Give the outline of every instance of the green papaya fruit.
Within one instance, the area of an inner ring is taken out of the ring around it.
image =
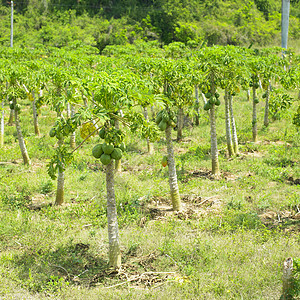
[[[9,106],[11,110],[14,110],[14,104],[12,102]]]
[[[99,132],[99,136],[102,140],[103,138],[104,140],[105,136],[106,131],[104,127],[102,127]]]
[[[161,131],[165,131],[167,127],[167,122],[166,122],[163,120],[162,119],[158,126]]]
[[[56,132],[55,128],[51,128],[49,134],[50,137],[55,137],[56,133]]]
[[[113,151],[114,150],[114,146],[110,144],[103,143],[102,146],[102,147],[104,154],[110,155]]]
[[[92,155],[96,158],[98,158],[96,159],[100,158],[103,153],[102,144],[97,144],[97,146],[96,144],[92,150]]]
[[[217,92],[215,92],[214,96],[218,99],[220,96],[221,95]]]
[[[16,104],[14,109],[18,111],[19,113],[21,109],[21,105],[17,103],[18,104]]]
[[[212,97],[210,97],[208,101],[211,105],[215,104],[215,99],[212,95]]]
[[[208,101],[206,104],[205,102],[204,109],[205,111],[209,111],[207,110],[211,109],[212,106],[211,105]]]
[[[221,104],[220,100],[218,98],[215,102],[215,105],[218,106]]]
[[[210,92],[206,92],[208,93],[205,93],[205,97],[207,98],[211,98],[212,94]]]
[[[60,132],[56,132],[55,135],[58,140],[64,139],[63,138],[63,134]]]
[[[111,158],[116,160],[120,160],[122,156],[122,150],[119,148],[115,148],[113,152],[111,154]]]
[[[256,96],[254,99],[254,103],[257,104],[259,103],[259,100]]]
[[[161,122],[162,118],[162,112],[164,111],[160,111],[156,116],[156,117],[155,121],[157,125]]]
[[[162,121],[167,122],[170,120],[170,117],[167,111],[163,111],[162,116]]]
[[[101,161],[103,165],[108,165],[112,160],[111,156],[107,154],[103,153],[100,158],[100,162]]]

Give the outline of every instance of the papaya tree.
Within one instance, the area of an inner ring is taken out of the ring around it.
[[[269,49],[265,49],[261,50],[261,54],[263,59],[262,64],[260,75],[262,83],[262,87],[264,91],[262,98],[265,99],[264,123],[264,127],[268,127],[269,123],[269,102],[271,90],[272,82],[278,82],[283,71],[284,59],[280,58],[278,54],[280,52],[278,48],[273,48]]]
[[[50,102],[54,111],[56,112],[57,116],[57,120],[54,127],[50,130],[49,137],[56,137],[58,146],[55,150],[55,155],[49,165],[48,172],[51,177],[55,178],[55,172],[58,172],[57,179],[57,184],[55,205],[61,205],[64,201],[64,187],[65,175],[64,173],[66,165],[66,161],[69,161],[71,157],[66,154],[67,150],[64,144],[64,140],[70,133],[74,131],[73,129],[72,123],[66,121],[64,115],[63,117],[63,112],[65,108],[66,102],[65,88],[70,80],[70,76],[63,67],[51,67],[47,70],[48,74],[47,74],[51,79],[51,87],[49,91]]]
[[[224,54],[223,47],[212,47],[203,49],[198,55],[199,63],[199,67],[203,73],[203,77],[201,80],[200,88],[205,97],[209,99],[204,106],[204,110],[209,111],[210,119],[211,152],[212,168],[212,173],[214,176],[218,176],[220,172],[219,166],[218,151],[217,143],[216,120],[216,107],[221,104],[220,99],[219,100],[220,95],[217,91],[218,84],[220,86],[221,81],[222,77],[222,65],[221,61]]]
[[[5,73],[2,68],[4,68],[1,65],[1,59],[0,61],[0,99],[1,103],[0,108],[0,147],[3,147],[4,145],[4,132],[5,126],[4,121],[5,111],[4,109],[6,94],[7,83],[5,79]]]
[[[22,85],[24,81],[26,74],[23,66],[20,64],[14,66],[10,65],[7,69],[7,77],[8,81],[7,98],[10,103],[10,107],[14,112],[15,124],[17,135],[19,145],[20,149],[23,159],[23,163],[26,165],[30,165],[31,163],[28,153],[24,138],[22,132],[19,116],[21,112],[21,106],[17,101],[22,100],[27,97],[26,93]]]
[[[177,179],[174,151],[172,139],[172,129],[176,124],[176,108],[186,105],[193,105],[193,88],[195,83],[190,80],[187,74],[191,74],[191,70],[188,66],[185,60],[178,60],[174,61],[169,59],[160,59],[155,62],[153,78],[156,83],[156,93],[163,93],[163,98],[162,98],[164,109],[158,112],[155,121],[161,131],[165,132],[167,148],[167,159],[163,160],[163,165],[167,161],[169,177],[170,192],[173,210],[177,211],[181,210],[181,202]]]
[[[227,46],[224,50],[224,55],[222,60],[223,68],[222,77],[220,81],[220,85],[225,91],[224,99],[225,107],[225,121],[226,135],[227,147],[229,156],[236,154],[238,154],[238,142],[236,126],[234,115],[233,106],[233,97],[237,95],[240,91],[240,86],[245,87],[247,80],[247,69],[244,62],[244,49],[236,47]]]
[[[251,74],[251,79],[250,77],[249,85],[252,89],[252,138],[253,142],[257,142],[258,138],[258,129],[257,122],[258,124],[257,115],[257,104],[259,103],[259,99],[257,95],[257,90],[259,87],[259,83],[260,79],[259,75],[262,70],[263,66],[263,59],[260,57],[256,55],[252,55],[249,59],[247,63],[248,63],[249,70]]]
[[[116,120],[125,126],[129,126],[133,121],[142,120],[142,124],[135,124],[135,128],[139,127],[148,126],[142,114],[138,114],[134,109],[138,103],[135,98],[136,92],[139,85],[135,83],[138,79],[137,76],[128,71],[116,71],[110,74],[106,72],[95,72],[91,70],[92,75],[86,83],[84,87],[88,98],[93,98],[93,106],[86,107],[82,106],[74,116],[63,123],[55,125],[54,128],[61,127],[60,132],[64,132],[67,127],[71,125],[76,127],[80,127],[94,119],[101,124],[98,129],[95,127],[95,132],[99,130],[99,136],[104,142],[95,145],[91,151],[93,156],[101,162],[104,166],[106,177],[107,210],[108,228],[109,250],[108,248],[109,264],[112,267],[119,267],[121,263],[121,255],[117,215],[116,200],[114,186],[114,160],[120,160],[124,150],[124,131],[115,127]],[[63,168],[69,163],[75,148],[72,152],[61,152],[60,160]],[[57,158],[54,158],[49,166],[49,172],[55,175],[55,169],[58,165]],[[125,112],[123,115],[116,113],[121,110]],[[73,81],[70,81],[69,87],[72,87]],[[142,94],[146,89],[141,89]]]

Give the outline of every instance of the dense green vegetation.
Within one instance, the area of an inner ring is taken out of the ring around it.
[[[140,43],[134,45],[106,47],[102,55],[97,55],[97,48],[83,47],[24,49],[0,48],[0,74],[1,94],[5,115],[4,141],[0,146],[0,272],[0,296],[6,298],[100,299],[105,297],[109,299],[202,299],[278,299],[282,293],[282,263],[288,256],[295,259],[295,283],[289,294],[296,296],[299,292],[299,184],[299,108],[299,56],[291,52],[283,58],[280,49],[276,48],[258,50],[228,46],[191,49],[182,43],[173,43],[161,49],[158,44]],[[112,192],[107,189],[109,184],[107,163],[94,157],[101,155],[92,151],[96,145],[107,143],[118,148],[122,141],[126,143],[126,151],[122,151],[121,172],[115,172],[114,189],[120,236],[121,267],[109,269],[111,240],[107,239],[107,230],[110,225],[106,207]],[[226,137],[224,97],[230,98],[237,125],[238,148],[230,153]],[[187,119],[181,138],[175,139],[174,116],[182,109]],[[171,177],[176,179],[181,201],[180,208],[172,201]],[[35,103],[38,112],[39,133],[35,129],[32,115]],[[51,178],[64,178],[63,197],[55,183]],[[268,125],[263,123],[267,97],[270,108]],[[9,126],[9,112],[15,109],[15,127]],[[28,159],[20,154],[22,139],[28,153]],[[216,150],[219,167],[214,169],[212,152]],[[75,107],[75,115],[68,114],[68,104]],[[253,100],[247,99],[247,90],[252,87]],[[194,91],[195,84],[201,99],[196,102]],[[154,152],[150,154],[148,142],[153,142]],[[77,150],[71,142],[74,131]],[[176,173],[170,173],[171,159]],[[142,114],[149,109],[149,120]],[[164,134],[158,135],[158,127]],[[252,116],[255,107],[255,122]],[[269,90],[269,79],[273,86]]]
[[[141,38],[146,41],[157,40],[164,44],[176,41],[193,44],[205,42],[209,45],[217,44],[248,45],[253,44],[262,46],[269,45],[280,45],[280,20],[281,1],[269,0],[255,0],[223,1],[219,0],[209,1],[185,1],[181,0],[147,1],[130,0],[108,1],[55,1],[47,0],[41,1],[30,0],[20,2],[15,0],[15,45],[22,46],[32,46],[40,44],[61,47],[78,42],[95,46],[102,51],[106,45],[131,43]],[[289,45],[296,45],[300,37],[300,1],[292,1],[291,6],[290,26],[289,33],[290,40]],[[10,22],[10,9],[5,0],[0,7],[0,44],[9,46]]]

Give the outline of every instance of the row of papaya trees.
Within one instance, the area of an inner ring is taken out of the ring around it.
[[[87,139],[96,134],[104,141],[91,148],[91,154],[105,165],[107,197],[107,208],[109,247],[109,264],[114,267],[121,265],[121,257],[114,186],[114,173],[121,168],[122,153],[125,149],[124,140],[127,128],[147,139],[149,152],[153,151],[152,143],[159,139],[160,131],[164,133],[167,146],[167,155],[162,163],[168,165],[170,193],[173,209],[178,212],[182,208],[177,178],[173,144],[171,135],[173,127],[177,126],[177,139],[182,140],[183,118],[186,110],[194,107],[195,124],[199,124],[200,101],[209,115],[211,134],[211,150],[212,174],[218,178],[220,171],[218,157],[216,122],[216,109],[223,101],[225,106],[226,139],[229,157],[238,154],[238,139],[234,115],[233,102],[240,93],[252,94],[252,136],[254,143],[258,137],[257,119],[258,89],[264,89],[263,97],[265,101],[264,125],[269,126],[269,101],[271,91],[280,86],[286,90],[299,89],[300,79],[300,57],[292,53],[283,55],[280,48],[254,50],[240,47],[204,47],[192,50],[179,43],[173,43],[162,49],[149,47],[145,44],[136,46],[107,47],[100,57],[94,48],[62,49],[16,49],[0,48],[0,64],[1,126],[0,146],[4,148],[4,113],[10,113],[9,123],[15,123],[18,140],[24,164],[31,164],[22,133],[19,115],[24,107],[24,99],[30,99],[32,104],[33,122],[36,135],[40,135],[38,115],[41,106],[46,105],[54,111],[57,117],[49,133],[50,137],[57,140],[54,154],[48,166],[48,172],[52,179],[58,178],[55,205],[61,205],[64,201],[64,188],[65,170],[73,158],[73,154]],[[75,130],[79,130],[84,141],[78,145],[75,139]],[[299,127],[300,109],[295,111],[294,122]],[[289,104],[293,99],[286,93],[285,98]],[[148,118],[150,108],[152,113],[152,118]],[[66,144],[66,138],[70,138],[70,143]]]

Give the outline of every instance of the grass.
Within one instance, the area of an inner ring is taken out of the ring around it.
[[[167,170],[159,164],[167,148],[163,138],[155,144],[155,152],[152,156],[146,153],[146,142],[135,136],[127,135],[126,142],[128,149],[123,158],[123,172],[115,176],[115,188],[119,221],[123,266],[118,274],[107,268],[107,236],[105,176],[102,165],[91,156],[91,150],[98,141],[96,137],[79,149],[72,164],[66,169],[65,204],[60,207],[53,206],[55,195],[56,183],[49,178],[46,171],[46,165],[53,151],[55,140],[47,137],[55,116],[44,106],[40,118],[41,138],[34,137],[28,102],[21,116],[24,134],[33,164],[29,167],[23,166],[13,127],[6,127],[5,146],[0,151],[0,228],[0,299],[221,299],[279,299],[282,287],[282,263],[288,257],[300,257],[299,219],[294,218],[300,207],[299,174],[300,135],[290,123],[294,106],[279,120],[272,122],[268,128],[263,128],[263,104],[259,104],[259,143],[251,143],[251,104],[240,97],[235,103],[237,111],[243,112],[236,116],[241,155],[229,160],[226,153],[223,105],[218,108],[217,121],[221,178],[215,181],[209,174],[211,164],[210,160],[209,127],[205,112],[199,128],[184,128],[185,139],[180,143],[174,142],[179,186],[185,206],[185,212],[176,214],[168,210],[170,206]]]

